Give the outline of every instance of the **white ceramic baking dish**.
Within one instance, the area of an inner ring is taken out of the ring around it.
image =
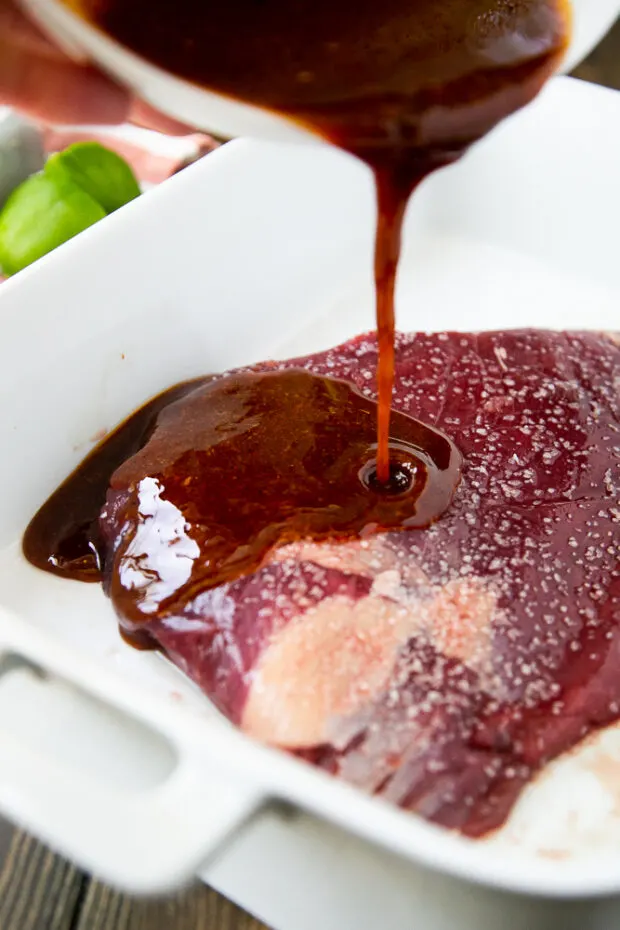
[[[225,147],[78,237],[0,287],[0,489],[0,809],[101,877],[135,891],[161,890],[192,875],[243,824],[250,833],[276,810],[294,812],[280,841],[307,828],[307,814],[332,823],[401,858],[481,883],[548,896],[591,895],[620,890],[620,780],[608,777],[615,764],[620,773],[620,732],[613,727],[553,766],[527,791],[504,830],[483,842],[472,842],[365,796],[302,763],[253,743],[227,724],[180,674],[158,655],[135,652],[120,640],[111,607],[99,588],[60,580],[31,568],[20,555],[20,535],[35,510],[102,435],[152,394],[181,379],[273,356],[312,352],[372,326],[371,262],[374,206],[371,178],[360,164],[328,148],[238,142]],[[398,287],[398,320],[402,329],[476,329],[527,325],[615,329],[620,325],[620,268],[617,231],[620,214],[620,95],[568,79],[556,79],[533,107],[513,118],[458,165],[427,181],[408,214],[405,252]]]

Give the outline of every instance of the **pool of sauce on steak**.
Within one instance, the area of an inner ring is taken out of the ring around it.
[[[99,533],[99,518],[108,490],[138,484],[146,474],[156,479],[192,523],[192,534],[205,558],[187,597],[257,570],[273,547],[299,539],[344,539],[382,530],[427,527],[447,509],[460,476],[461,455],[445,433],[399,412],[393,415],[390,446],[393,457],[387,486],[376,479],[375,404],[347,382],[293,369],[286,371],[251,371],[179,384],[149,402],[99,444],[44,505],[25,531],[24,552],[29,561],[41,569],[82,581],[101,581],[107,548]],[[107,581],[122,601],[122,588],[113,577]]]

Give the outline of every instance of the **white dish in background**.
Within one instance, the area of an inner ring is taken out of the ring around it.
[[[363,795],[283,755],[255,745],[220,720],[202,696],[158,656],[135,652],[120,641],[111,607],[98,587],[63,581],[32,569],[20,556],[19,537],[34,511],[89,450],[102,429],[109,429],[148,397],[180,379],[253,361],[326,347],[372,325],[371,255],[375,207],[370,176],[359,163],[330,149],[238,142],[219,150],[30,267],[0,288],[0,429],[4,453],[0,460],[0,604],[20,617],[1,615],[0,637],[5,653],[20,653],[124,711],[120,718],[53,679],[43,683],[5,663],[0,681],[0,808],[106,879],[133,889],[152,890],[187,876],[225,835],[268,797],[285,801],[403,857],[397,869],[385,852],[365,853],[380,884],[382,871],[404,884],[414,862],[477,882],[534,894],[569,897],[620,891],[618,787],[598,775],[588,747],[563,759],[528,789],[506,828],[487,841],[472,843]],[[554,80],[535,105],[510,120],[459,164],[428,181],[410,209],[398,296],[399,328],[498,328],[522,325],[615,329],[620,321],[620,269],[616,231],[620,207],[620,95],[567,79]],[[285,857],[287,835],[298,851],[314,843],[309,817],[286,820],[274,812],[246,827],[244,844],[264,836]],[[620,734],[612,728],[593,741],[620,769]],[[231,893],[226,853],[211,875]],[[151,729],[127,728],[130,711]],[[236,898],[243,901],[242,873]]]
[[[26,120],[5,107],[0,106],[0,211],[7,198],[14,188],[33,173],[40,170],[44,163],[44,153],[42,141],[38,130]]]

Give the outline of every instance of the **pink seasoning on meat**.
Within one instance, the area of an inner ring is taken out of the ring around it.
[[[465,456],[462,479],[450,509],[428,530],[380,534],[344,543],[295,542],[273,551],[258,572],[202,593],[176,612],[169,588],[165,619],[154,618],[153,607],[162,596],[162,578],[142,574],[139,590],[146,628],[175,664],[185,671],[228,717],[257,739],[285,748],[357,786],[447,826],[478,836],[503,822],[524,785],[540,767],[592,729],[620,717],[620,349],[612,337],[594,333],[562,333],[526,330],[479,334],[415,334],[398,337],[395,408],[443,429]],[[364,336],[320,355],[267,367],[295,367],[348,379],[373,398],[377,351],[374,337]],[[192,530],[163,490],[151,491],[151,503],[142,508],[143,529],[159,531],[163,546],[169,546],[173,525],[191,573]],[[125,529],[127,490],[111,492],[100,523],[112,555]]]

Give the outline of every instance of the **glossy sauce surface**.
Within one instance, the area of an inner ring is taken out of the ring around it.
[[[24,548],[27,558],[39,567],[79,580],[99,580],[106,557],[106,544],[99,533],[99,519],[109,487],[108,506],[119,506],[115,494],[131,489],[124,506],[146,516],[115,548],[115,559],[134,547],[136,585],[110,571],[108,585],[120,615],[138,624],[145,617],[133,604],[141,588],[139,574],[159,577],[163,593],[157,610],[165,607],[165,591],[179,596],[178,574],[170,557],[171,546],[180,561],[186,598],[257,570],[273,547],[298,540],[346,539],[386,529],[428,526],[448,508],[460,474],[461,456],[444,433],[400,413],[393,416],[391,441],[392,467],[387,488],[376,481],[375,404],[346,382],[296,370],[239,373],[198,383],[179,385],[149,403],[106,439],[42,508],[25,533]],[[167,520],[171,528],[170,546],[161,546],[161,531],[151,538],[147,526]]]
[[[138,410],[100,443],[62,484],[39,511],[26,530],[23,540],[23,549],[27,560],[40,569],[65,577],[86,582],[101,582],[105,553],[99,529],[99,515],[104,504],[111,476],[117,468],[140,449],[150,436],[159,413],[162,409],[210,379],[206,378],[181,384],[158,395]]]
[[[388,433],[394,377],[394,294],[403,216],[410,193],[430,172],[453,161],[505,117],[530,101],[557,66],[565,49],[569,31],[569,0],[288,0],[67,0],[70,4],[132,50],[170,72],[215,91],[285,115],[363,159],[375,173],[378,199],[378,221],[375,260],[379,343],[378,382],[378,475],[386,483],[389,474]]]

